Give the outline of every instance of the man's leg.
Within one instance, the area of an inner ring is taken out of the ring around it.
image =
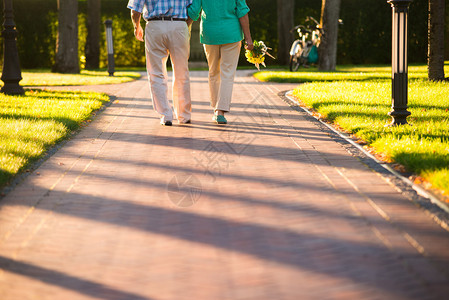
[[[221,72],[220,74],[221,80],[219,96],[217,102],[216,109],[226,112],[230,112],[230,106],[232,98],[233,87],[236,70],[238,63],[239,56],[241,49],[241,41],[236,43],[226,44],[221,46],[221,64],[220,68]]]
[[[191,119],[191,104],[190,83],[188,63],[190,52],[190,36],[188,27],[186,22],[178,21],[166,21],[167,27],[170,29],[168,46],[173,68],[173,104],[177,118],[180,123],[185,123]]]
[[[173,112],[167,98],[167,76],[166,63],[168,56],[168,51],[163,39],[163,35],[165,34],[165,27],[160,25],[161,21],[151,21],[147,23],[145,31],[146,59],[147,71],[149,79],[153,102],[154,109],[162,116],[161,122],[173,121]]]
[[[220,59],[221,61],[220,53],[220,49],[221,45],[204,45],[204,48],[209,68],[209,75],[208,80],[209,78],[210,100],[211,106],[215,111],[216,107],[219,95],[221,82],[220,75]]]

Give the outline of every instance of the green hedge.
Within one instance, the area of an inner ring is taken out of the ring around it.
[[[345,22],[340,28],[338,46],[338,64],[348,64],[389,63],[391,55],[391,7],[385,0],[342,0],[341,9],[341,17]],[[15,20],[19,34],[18,39],[19,56],[23,68],[48,68],[53,64],[55,52],[57,21],[57,13],[56,0],[14,0]],[[144,44],[134,40],[129,11],[126,7],[127,0],[102,0],[102,20],[113,19],[115,56],[117,66],[144,66]],[[277,51],[277,18],[276,0],[246,0],[251,9],[250,16],[252,34],[254,39],[263,40],[272,48],[275,55]],[[410,6],[409,31],[409,62],[426,62],[427,44],[427,1],[421,0],[414,0]],[[295,23],[300,24],[309,15],[319,19],[321,5],[321,1],[296,0]],[[79,0],[80,40],[79,46],[80,58],[83,54],[86,36],[86,13],[87,7],[86,0]],[[107,60],[104,32],[103,28],[101,56],[101,67],[106,66]],[[195,45],[192,49],[192,59],[203,59],[202,48]],[[198,39],[195,35],[191,43],[197,43]],[[191,33],[197,35],[196,30]]]

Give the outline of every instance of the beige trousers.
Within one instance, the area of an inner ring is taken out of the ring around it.
[[[167,85],[168,78],[166,64],[169,54],[173,67],[173,105],[176,118],[181,122],[185,122],[191,119],[191,105],[190,84],[188,62],[190,51],[190,46],[189,42],[190,36],[188,27],[186,22],[180,21],[149,21],[146,26],[145,33],[146,59],[147,70],[153,102],[154,109],[160,114],[162,121],[172,121],[174,117],[173,112],[168,99],[168,89]]]
[[[233,85],[241,47],[241,42],[219,45],[204,45],[205,52],[209,67],[209,84],[211,100],[211,106],[216,110],[221,110],[229,113],[232,97]]]

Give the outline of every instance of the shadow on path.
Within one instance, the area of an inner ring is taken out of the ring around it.
[[[112,288],[105,285],[84,279],[74,277],[57,271],[51,270],[31,264],[13,260],[2,256],[0,256],[0,268],[12,273],[32,278],[39,281],[64,288],[82,294],[95,297],[97,299],[103,299],[107,300],[120,299],[147,300],[152,300],[152,299]]]

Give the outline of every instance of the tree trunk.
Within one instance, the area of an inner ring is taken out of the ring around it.
[[[52,69],[53,72],[66,73],[79,73],[80,71],[79,67],[78,48],[78,0],[58,0],[58,29],[55,62]]]
[[[444,71],[444,35],[445,27],[444,29],[445,13],[444,15],[445,7],[445,0],[429,0],[429,9],[428,32],[428,76],[429,80],[435,81],[439,81],[444,80],[445,76]]]
[[[444,44],[444,60],[449,60],[449,41],[447,37],[449,37],[449,14],[446,12],[449,12],[449,1],[446,1],[446,10],[445,15],[446,13],[446,18],[444,21],[446,29],[446,32],[443,34],[446,36],[446,40]]]
[[[294,12],[295,0],[277,0],[278,34],[279,41],[277,55],[277,60],[279,64],[284,65],[288,64],[290,55],[289,54],[290,48],[294,39],[293,34],[289,32],[294,26]]]
[[[100,54],[100,38],[101,16],[101,0],[88,0],[87,5],[88,16],[87,17],[87,37],[85,49],[86,63],[86,68],[95,69],[99,68]]]
[[[318,65],[320,71],[333,71],[336,69],[337,51],[338,30],[340,7],[341,0],[322,0],[321,23],[321,27],[323,31],[319,48],[319,67]]]

